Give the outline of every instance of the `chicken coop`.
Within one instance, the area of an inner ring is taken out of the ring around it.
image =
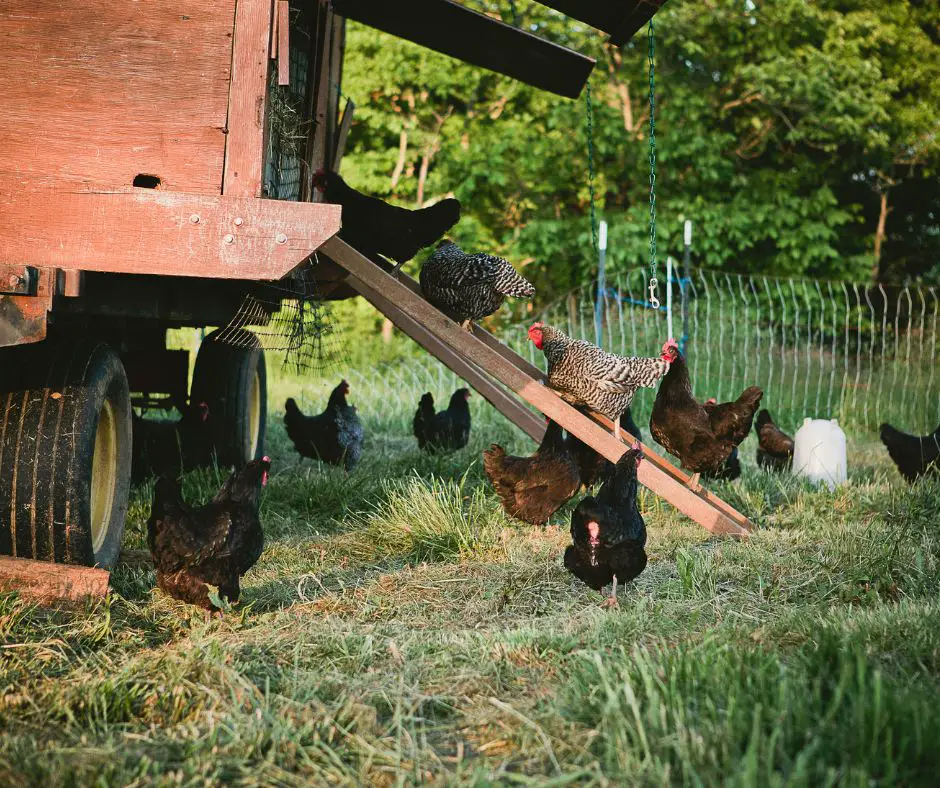
[[[324,299],[363,296],[530,434],[540,437],[545,423],[520,402],[526,400],[614,459],[624,450],[605,427],[575,412],[540,384],[541,374],[483,331],[470,337],[422,299],[415,282],[389,273],[336,237],[342,222],[340,206],[324,203],[311,183],[318,168],[339,169],[355,107],[340,100],[347,18],[570,98],[578,97],[595,64],[592,59],[449,0],[136,0],[104,4],[98,0],[0,0],[0,27],[6,55],[0,81],[8,98],[0,123],[0,193],[4,207],[0,243],[0,553],[13,557],[108,568],[118,559],[128,501],[133,407],[182,407],[194,396],[209,404],[216,453],[223,464],[240,464],[263,453],[266,402],[264,353],[253,333],[312,281]],[[665,0],[544,0],[541,4],[596,28],[621,45],[652,17]],[[747,521],[716,498],[681,487],[682,474],[664,462],[651,464],[643,482],[714,531],[742,532]],[[231,326],[248,299],[254,305],[224,341],[210,333],[197,352],[191,376],[189,352],[167,349],[168,328]]]

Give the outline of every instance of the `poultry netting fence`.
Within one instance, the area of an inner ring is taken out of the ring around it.
[[[748,385],[758,385],[766,392],[762,403],[780,425],[792,431],[806,417],[837,418],[846,429],[868,432],[887,420],[904,430],[922,434],[934,429],[940,419],[940,373],[937,368],[940,321],[940,293],[936,287],[875,285],[739,275],[695,269],[688,278],[671,280],[671,305],[653,311],[645,301],[648,270],[638,268],[609,281],[598,306],[595,286],[579,289],[543,311],[538,318],[576,337],[594,342],[599,332],[604,348],[624,355],[656,355],[667,336],[670,310],[674,335],[680,340],[691,367],[696,396],[703,400],[713,396],[722,401],[734,398]],[[524,324],[505,331],[515,349],[540,366],[542,357],[525,338]],[[655,392],[640,391],[635,401],[634,412],[639,424],[647,423]]]

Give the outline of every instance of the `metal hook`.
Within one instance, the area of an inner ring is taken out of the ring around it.
[[[658,309],[660,308],[660,302],[656,294],[658,287],[658,282],[655,277],[650,279],[648,288],[650,296],[649,299],[651,308]]]

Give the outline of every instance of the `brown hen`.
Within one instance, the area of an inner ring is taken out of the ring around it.
[[[580,474],[578,464],[563,437],[562,428],[555,421],[549,421],[543,440],[535,454],[527,458],[507,455],[501,446],[494,444],[483,455],[484,469],[502,503],[503,508],[510,516],[534,525],[544,525],[557,510],[573,497],[580,487]]]

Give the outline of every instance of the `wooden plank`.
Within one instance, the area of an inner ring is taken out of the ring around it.
[[[270,35],[270,58],[273,60],[277,58],[278,46],[278,42],[279,22],[278,15],[275,11],[272,18],[272,27]],[[276,7],[279,0],[274,0],[274,6]]]
[[[350,277],[348,281],[357,292],[363,296],[405,333],[437,358],[456,374],[468,383],[495,408],[534,439],[540,442],[545,430],[544,422],[498,385],[479,367],[463,358],[383,295],[356,277]]]
[[[412,0],[406,3],[392,3],[387,0],[333,0],[333,7],[340,15],[363,23],[471,64],[497,72],[542,89],[570,98],[578,97],[595,64],[595,60],[573,50],[557,45],[449,0]]]
[[[277,57],[278,63],[278,86],[286,86],[290,85],[290,12],[288,0],[277,0],[277,27],[278,49]]]
[[[43,603],[49,603],[61,600],[80,601],[89,598],[103,598],[108,592],[109,573],[103,569],[0,556],[0,590],[7,592],[14,591],[26,598]]]
[[[0,249],[12,259],[41,268],[250,280],[274,280],[282,277],[307,258],[340,227],[340,207],[334,205],[185,194],[140,189],[127,192],[89,192],[67,193],[48,190],[7,192],[0,183],[0,202],[4,207],[4,220],[0,225]]]
[[[323,250],[332,260],[349,270],[352,276],[389,299],[402,311],[437,337],[453,351],[471,361],[592,447],[614,463],[626,450],[626,446],[607,431],[566,403],[556,394],[478,338],[470,335],[401,282],[388,275],[335,236],[324,245]],[[640,465],[639,480],[655,493],[713,533],[743,536],[751,529],[745,517],[735,518],[686,486],[652,462],[646,462]]]
[[[58,282],[58,294],[66,298],[76,298],[81,296],[84,283],[84,274],[82,271],[70,270],[68,271],[60,270],[57,272]]]
[[[114,3],[107,0],[64,2],[60,0],[0,0],[0,39],[3,43],[3,66],[0,70],[0,90],[5,100],[0,119],[0,170],[21,181],[44,182],[55,181],[111,187],[130,186],[139,173],[160,177],[163,188],[210,194],[221,191],[231,56],[231,36],[235,0],[176,0]]]
[[[335,172],[339,172],[344,154],[347,140],[351,128],[355,107],[354,102],[348,98],[345,108],[338,130],[335,145],[332,168]]]
[[[312,174],[318,170],[329,166],[329,150],[331,130],[329,124],[329,102],[330,80],[329,67],[334,27],[334,14],[329,4],[321,0],[321,7],[318,17],[320,28],[314,33],[317,43],[315,92],[313,97],[312,112],[314,132],[309,142],[307,159],[310,163],[310,170],[305,180],[309,184],[312,179]],[[323,200],[322,193],[312,188],[307,194],[315,200]]]
[[[231,85],[229,97],[223,185],[223,193],[232,197],[260,197],[263,174],[264,122],[266,109],[269,41],[272,22],[272,6],[270,0],[237,0],[231,64]]]

